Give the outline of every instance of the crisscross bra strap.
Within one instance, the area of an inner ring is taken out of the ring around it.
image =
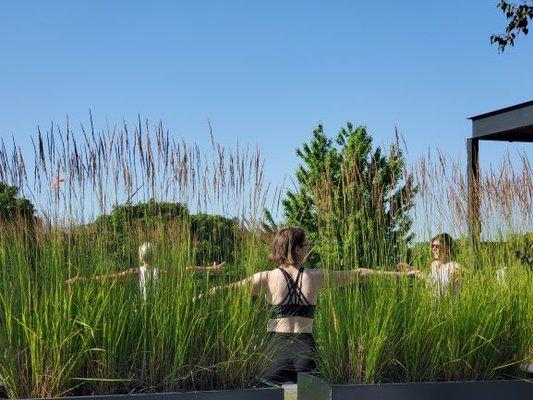
[[[279,318],[292,317],[299,316],[297,317],[313,318],[315,313],[316,306],[312,305],[285,304],[287,305],[279,305],[275,307],[273,314],[273,318]]]
[[[312,306],[308,300],[305,296],[302,291],[302,279],[304,270],[303,266],[299,271],[295,281],[293,280],[289,273],[282,268],[280,266],[279,268],[284,276],[287,285],[288,291],[285,297],[279,305],[295,305]]]

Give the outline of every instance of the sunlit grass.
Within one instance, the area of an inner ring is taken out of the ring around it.
[[[173,141],[159,124],[152,134],[141,124],[129,134],[126,129],[98,133],[87,128],[84,140],[76,143],[72,135],[36,137],[34,192],[44,219],[32,229],[22,225],[0,225],[0,384],[14,398],[88,394],[129,393],[237,388],[257,385],[262,363],[268,355],[263,353],[270,310],[261,299],[251,299],[244,288],[241,292],[224,291],[193,302],[193,298],[207,289],[271,267],[265,262],[269,238],[258,229],[257,219],[267,200],[260,153],[245,149],[225,149],[214,142],[210,159],[196,147]],[[468,269],[460,296],[436,299],[432,290],[424,282],[407,279],[376,279],[338,290],[326,289],[320,297],[315,332],[319,346],[318,364],[325,377],[334,382],[395,382],[449,380],[496,379],[521,375],[517,366],[527,358],[532,346],[533,308],[532,272],[514,256],[515,248],[526,244],[519,242],[487,243],[477,252],[465,239],[464,215],[460,215],[462,180],[458,180],[447,215],[462,240],[458,242],[457,259]],[[146,220],[130,224],[121,247],[127,256],[117,260],[110,227],[95,228],[86,221],[91,212],[105,212],[134,195],[137,202],[150,199],[185,202],[193,211],[218,212],[238,218],[233,261],[222,275],[192,273],[185,268],[198,263],[188,220],[170,223]],[[320,243],[314,243],[324,268],[356,268],[358,242],[364,241],[366,266],[393,269],[395,261],[409,261],[424,269],[430,265],[429,251],[423,246],[392,248],[379,229],[361,229],[352,223],[353,213],[365,213],[346,197],[342,224],[331,223],[338,215],[327,208],[329,190],[317,190],[317,204],[322,205]],[[125,282],[82,281],[68,287],[65,282],[70,277],[108,274],[134,267],[138,245],[149,240],[156,248],[154,266],[170,271],[143,302],[135,276]],[[12,164],[3,166],[1,179],[20,186],[28,185],[27,171],[17,155],[0,158]],[[524,180],[505,180],[506,204],[512,208],[513,198],[521,198],[520,211],[531,216]],[[328,248],[332,234],[346,238],[343,249]],[[48,183],[59,175],[66,183],[56,192]],[[508,266],[505,282],[496,281],[496,268]],[[434,201],[427,192],[440,188],[430,185],[422,191],[422,201]],[[502,188],[488,180],[484,186],[495,192]],[[367,219],[379,227],[377,216],[367,215]],[[501,209],[501,202],[495,202],[491,212]],[[374,245],[382,254],[369,254]],[[442,221],[447,214],[433,213]],[[501,214],[515,217],[507,208]],[[391,265],[376,265],[378,259]]]

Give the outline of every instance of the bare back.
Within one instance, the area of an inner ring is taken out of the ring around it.
[[[265,288],[264,293],[266,302],[275,306],[288,303],[289,286],[281,268],[291,277],[293,281],[297,280],[299,269],[293,266],[281,267],[268,271],[262,273],[265,280]],[[306,333],[312,333],[313,325],[313,318],[302,317],[298,316],[288,316],[290,317],[273,318],[268,322],[267,330],[273,332]],[[308,303],[313,306],[317,304],[318,294],[323,285],[323,274],[322,270],[314,269],[304,269],[298,285],[301,293]]]
[[[303,307],[316,306],[319,292],[325,286],[333,288],[347,286],[363,278],[379,275],[398,276],[420,274],[419,270],[414,270],[407,273],[392,271],[380,271],[364,268],[358,268],[347,270],[304,269],[298,281],[298,277],[300,270],[293,266],[283,266],[272,270],[259,272],[241,281],[234,283],[232,287],[240,287],[252,283],[252,295],[264,294],[266,302],[274,306],[280,306],[286,303],[287,295],[290,290],[291,283],[298,283],[298,296],[302,295],[306,302]],[[313,318],[297,316],[278,317],[270,319],[267,330],[271,332],[294,333],[312,333],[313,327]],[[291,277],[286,277],[283,271]]]
[[[274,305],[282,304],[282,302],[287,295],[289,288],[282,272],[279,268],[284,268],[286,272],[290,275],[293,280],[296,280],[298,272],[297,268],[293,266],[285,267],[276,268],[270,271],[266,271],[267,275],[265,298],[268,303]],[[316,269],[304,269],[301,280],[301,291],[311,304],[316,305],[318,297],[318,291],[322,288],[323,278],[322,270]]]

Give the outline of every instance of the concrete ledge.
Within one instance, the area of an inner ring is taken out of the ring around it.
[[[342,399],[373,400],[377,399],[382,400],[447,400],[451,399],[458,400],[463,400],[481,399],[485,400],[514,399],[533,399],[533,381],[523,380],[477,381],[451,382],[434,382],[420,383],[344,385],[332,384],[320,377],[306,373],[299,373],[298,378],[298,398],[306,400],[338,400]]]
[[[84,396],[59,397],[52,400],[283,400],[284,396],[284,390],[280,387],[264,387],[264,388],[229,390],[209,391],[187,392],[161,393],[147,394],[106,395]]]

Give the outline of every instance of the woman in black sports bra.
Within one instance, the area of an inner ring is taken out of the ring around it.
[[[306,372],[314,370],[316,366],[314,354],[316,347],[313,331],[314,316],[319,290],[325,287],[340,287],[349,285],[360,279],[376,275],[419,275],[420,271],[414,270],[408,272],[386,271],[379,271],[363,268],[340,271],[317,269],[305,269],[301,266],[311,250],[304,230],[296,227],[288,227],[279,230],[272,241],[268,259],[278,265],[276,269],[257,273],[236,283],[221,287],[215,287],[210,290],[212,294],[223,288],[240,288],[248,285],[252,285],[252,295],[264,294],[266,301],[273,306],[273,314],[268,323],[267,329],[270,335],[267,347],[267,353],[270,359],[264,370],[263,377],[276,382],[295,381],[298,372]]]

